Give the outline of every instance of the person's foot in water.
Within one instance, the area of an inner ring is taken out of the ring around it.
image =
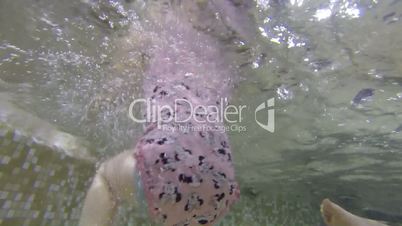
[[[324,199],[321,204],[321,213],[324,220],[327,226],[386,226],[385,224],[372,220],[360,217],[352,214],[348,212],[336,204],[332,202],[328,199]]]

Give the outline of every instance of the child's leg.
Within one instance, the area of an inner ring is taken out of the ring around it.
[[[321,213],[325,223],[329,226],[386,226],[386,225],[379,222],[364,218],[354,215],[348,212],[336,204],[332,202],[328,199],[324,199],[321,205]]]
[[[132,199],[134,202],[134,189],[135,185],[134,178],[134,169],[135,163],[132,155],[132,151],[125,151],[103,163],[98,170],[95,176],[91,186],[87,193],[80,219],[79,226],[103,226],[110,225],[114,215],[117,204],[121,199]]]
[[[113,216],[115,211],[116,203],[113,196],[111,192],[108,184],[103,176],[98,172],[94,178],[91,186],[87,193],[87,194],[82,211],[79,226],[105,226],[111,224],[111,220]]]

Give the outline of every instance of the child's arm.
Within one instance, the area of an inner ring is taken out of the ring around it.
[[[133,200],[134,190],[135,185],[134,178],[135,163],[132,151],[125,151],[104,162],[99,168],[87,193],[80,219],[79,226],[102,226],[111,225],[112,220],[118,203],[121,199]]]

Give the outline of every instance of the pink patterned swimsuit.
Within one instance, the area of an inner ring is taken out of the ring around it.
[[[228,138],[225,132],[219,129],[225,124],[221,121],[207,121],[205,117],[215,117],[207,114],[195,113],[195,117],[183,122],[162,122],[163,118],[175,117],[182,120],[192,113],[189,105],[217,106],[227,104],[224,100],[229,97],[230,91],[233,84],[232,75],[236,71],[223,60],[218,41],[195,30],[187,23],[167,19],[160,32],[161,39],[153,46],[148,70],[146,72],[144,83],[144,96],[150,99],[155,107],[171,106],[174,111],[163,111],[160,119],[152,112],[146,112],[145,116],[155,117],[154,122],[148,123],[145,134],[141,137],[136,146],[134,155],[137,162],[136,167],[139,174],[151,217],[164,225],[184,226],[207,225],[213,225],[228,212],[229,208],[239,199],[240,191],[235,177],[231,151]],[[186,100],[186,103],[175,103],[176,99]],[[158,128],[157,123],[163,126]],[[179,129],[184,127],[190,130]]]

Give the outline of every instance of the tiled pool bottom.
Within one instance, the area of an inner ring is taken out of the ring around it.
[[[94,166],[71,158],[60,152],[56,152],[43,145],[40,145],[28,139],[16,135],[13,131],[1,126],[0,151],[0,225],[4,226],[19,225],[23,226],[32,225],[76,225],[80,212],[80,206],[84,197],[86,188],[94,171]]]

